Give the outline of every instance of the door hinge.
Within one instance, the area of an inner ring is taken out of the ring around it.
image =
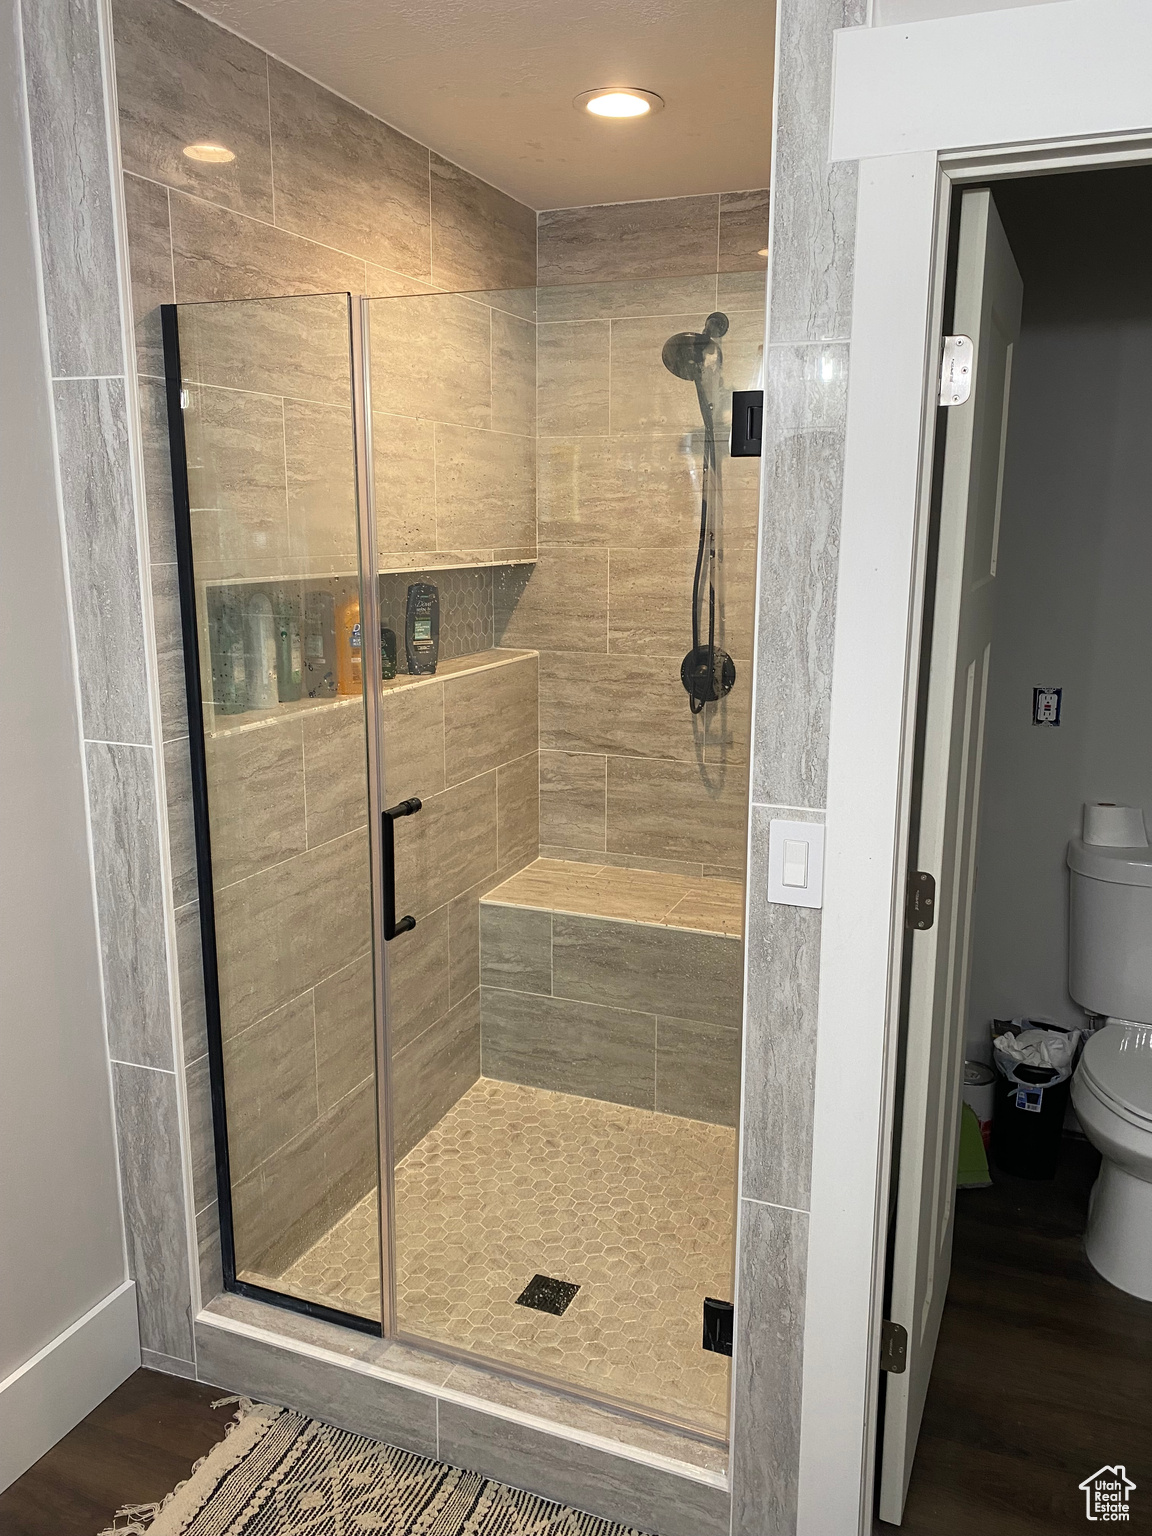
[[[970,337],[961,334],[943,337],[943,345],[939,401],[940,405],[948,407],[960,405],[967,401],[971,393],[974,357],[974,345]]]
[[[903,1326],[890,1320],[885,1319],[882,1324],[880,1365],[882,1370],[898,1374],[905,1372],[907,1361],[908,1333]]]
[[[906,924],[911,929],[919,931],[930,929],[933,925],[935,912],[936,884],[933,876],[925,871],[914,871],[909,878],[906,908]]]

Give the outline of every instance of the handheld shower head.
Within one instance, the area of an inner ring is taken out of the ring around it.
[[[674,376],[689,382],[701,383],[707,366],[717,364],[720,360],[718,341],[729,329],[729,318],[721,312],[714,312],[707,317],[702,333],[682,332],[669,337],[662,350],[662,359],[665,366]]]

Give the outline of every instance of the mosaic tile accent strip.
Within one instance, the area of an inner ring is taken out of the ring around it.
[[[406,1333],[475,1350],[478,1354],[690,1423],[713,1434],[726,1434],[729,1360],[700,1348],[703,1298],[732,1295],[732,1245],[736,1136],[727,1127],[481,1078],[399,1165],[396,1172],[397,1297],[401,1329]],[[294,1290],[372,1314],[378,1305],[374,1196],[361,1202],[282,1277]],[[516,1305],[528,1274],[560,1274],[581,1288],[561,1317]]]

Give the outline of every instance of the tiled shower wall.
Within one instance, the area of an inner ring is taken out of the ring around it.
[[[724,644],[737,663],[737,685],[722,706],[692,717],[679,666],[691,643],[691,592],[699,523],[703,433],[695,388],[671,375],[660,362],[663,342],[678,330],[699,330],[709,312],[720,308],[732,321],[723,343],[727,389],[760,386],[769,193],[758,191],[559,210],[539,215],[537,311],[538,559],[530,569],[508,571],[497,589],[496,642],[534,647],[541,652],[541,842],[544,855],[701,875],[743,877],[759,460],[722,457],[726,591]],[[727,443],[727,416],[717,434]]]
[[[348,291],[382,295],[433,295],[440,289],[499,291],[490,305],[448,296],[381,301],[372,312],[374,435],[381,516],[380,551],[406,566],[438,563],[459,545],[462,510],[488,508],[486,550],[468,549],[468,559],[531,554],[526,515],[534,503],[534,481],[526,472],[533,429],[535,332],[519,292],[535,285],[535,213],[172,0],[113,0],[116,75],[144,448],[168,814],[202,1286],[209,1295],[219,1288],[219,1247],[203,1003],[186,717],[158,312],[159,304]],[[311,430],[308,439],[312,479],[351,489],[347,438]],[[223,166],[195,162],[182,154],[184,144],[211,136],[234,148],[237,159]],[[323,516],[352,532],[354,515],[312,496],[310,520]],[[347,1181],[363,1181],[363,1159],[349,1155]],[[251,486],[232,485],[232,503],[251,505]],[[435,355],[453,360],[448,374],[423,367]],[[429,474],[437,450],[441,458],[438,488]],[[434,426],[417,415],[447,418]]]

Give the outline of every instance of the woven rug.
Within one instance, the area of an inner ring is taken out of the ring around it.
[[[193,1469],[190,1478],[159,1504],[127,1507],[118,1513],[114,1526],[100,1536],[314,1536],[484,1536],[642,1536],[638,1532],[456,1468],[360,1437],[287,1410],[239,1399],[239,1410],[225,1437]]]

